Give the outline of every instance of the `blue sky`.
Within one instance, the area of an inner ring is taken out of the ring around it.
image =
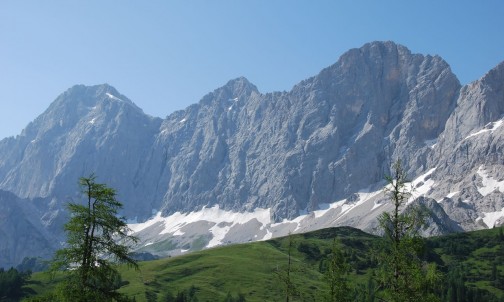
[[[26,125],[44,111],[57,96],[75,84],[91,85],[109,83],[129,98],[150,115],[162,117],[199,101],[201,97],[236,77],[245,76],[263,92],[290,90],[295,84],[337,61],[345,51],[375,40],[391,40],[407,47],[414,53],[439,55],[445,59],[463,84],[476,80],[504,59],[504,1],[497,0],[475,1],[340,0],[316,1],[291,0],[139,1],[117,0],[58,1],[2,0],[0,6],[0,138],[19,134]]]

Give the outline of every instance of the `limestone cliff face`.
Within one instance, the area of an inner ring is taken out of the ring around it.
[[[411,54],[406,48],[390,42],[369,44],[345,53],[336,64],[323,70],[320,74],[298,84],[289,92],[266,94],[260,94],[254,86],[242,78],[230,82],[225,86],[204,97],[199,104],[170,116],[164,122],[154,150],[166,150],[151,160],[159,162],[162,157],[166,159],[161,165],[153,164],[148,166],[163,167],[163,185],[167,188],[162,207],[167,214],[178,210],[191,211],[206,205],[219,204],[221,208],[244,211],[258,207],[273,208],[276,219],[292,218],[298,215],[299,210],[316,209],[318,205],[345,198],[358,190],[380,181],[394,159],[402,158],[412,173],[419,173],[426,169],[426,159],[431,150],[426,141],[433,140],[443,131],[446,121],[454,107],[460,84],[442,58]]]
[[[178,212],[189,212],[215,205],[224,210],[244,212],[269,207],[273,221],[295,218],[301,213],[317,210],[323,205],[343,200],[350,203],[362,192],[380,188],[392,162],[400,158],[412,179],[430,171],[418,188],[425,188],[424,183],[429,183],[428,189],[420,194],[436,215],[432,220],[431,234],[457,230],[490,227],[503,221],[499,214],[503,207],[503,162],[504,64],[499,65],[479,80],[462,87],[446,62],[438,56],[413,54],[406,48],[391,42],[373,42],[347,52],[333,65],[294,86],[291,91],[264,94],[244,78],[235,79],[203,97],[200,102],[163,119],[151,117],[109,85],[72,87],[57,98],[46,111],[26,127],[19,136],[0,140],[0,189],[31,200],[46,231],[61,236],[63,205],[68,199],[79,200],[77,178],[96,172],[98,180],[116,188],[124,205],[124,215],[142,222],[160,210],[165,216]],[[369,229],[375,216],[360,211],[359,216],[342,216],[339,223]],[[365,208],[375,209],[380,203]]]
[[[58,237],[48,229],[41,219],[45,212],[39,209],[29,200],[17,198],[13,193],[0,190],[0,267],[8,268],[17,265],[22,261],[24,257],[30,257],[39,256],[47,259],[51,257],[54,250],[59,247],[59,242],[63,239]]]
[[[118,189],[124,200],[135,200],[142,195],[135,187],[134,177],[159,130],[161,119],[147,116],[135,105],[125,97],[119,94],[113,87],[106,85],[87,87],[81,85],[73,87],[58,97],[45,112],[31,123],[16,138],[4,139],[0,143],[0,187],[24,198],[42,197],[63,200],[77,197],[79,189],[77,186],[78,178],[95,172],[100,181],[105,181],[111,186]]]
[[[462,88],[457,102],[457,106],[447,121],[445,130],[440,136],[437,144],[434,148],[434,152],[429,159],[429,166],[437,167],[433,177],[439,185],[433,190],[432,195],[443,200],[442,204],[446,211],[456,218],[465,229],[489,228],[504,223],[504,180],[504,126],[502,128],[504,112],[504,63],[501,63],[480,79]]]

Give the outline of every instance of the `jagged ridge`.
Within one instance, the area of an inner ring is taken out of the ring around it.
[[[73,87],[58,97],[51,106],[18,136],[0,141],[0,188],[24,198],[41,198],[42,208],[56,212],[68,198],[78,198],[76,182],[78,177],[95,172],[102,181],[117,189],[125,205],[124,214],[141,222],[160,210],[166,217],[178,211],[186,213],[216,206],[223,211],[253,211],[257,209],[271,209],[271,224],[322,208],[339,200],[341,211],[327,216],[323,222],[314,218],[298,230],[314,229],[319,225],[343,224],[373,229],[372,223],[383,201],[383,195],[363,200],[366,192],[380,191],[383,177],[394,160],[401,159],[412,178],[424,174],[416,184],[429,204],[436,208],[439,223],[449,227],[433,227],[432,233],[465,229],[488,227],[490,222],[499,223],[498,213],[502,208],[502,188],[487,193],[489,184],[499,188],[502,168],[501,118],[504,110],[502,63],[480,80],[462,87],[446,62],[437,56],[413,54],[405,47],[391,42],[373,42],[347,52],[333,65],[293,87],[292,91],[263,94],[245,78],[235,79],[203,97],[201,101],[163,119],[147,116],[132,102],[108,85]],[[356,205],[350,214],[342,215],[342,206]],[[266,228],[254,235],[264,238],[271,230]],[[208,229],[214,226],[210,223],[203,231],[211,239]]]

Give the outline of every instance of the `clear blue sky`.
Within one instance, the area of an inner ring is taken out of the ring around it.
[[[19,134],[26,125],[44,111],[59,94],[75,84],[93,84],[110,83],[150,115],[162,117],[199,101],[201,97],[239,76],[245,76],[263,92],[290,90],[295,84],[337,61],[345,51],[375,40],[392,40],[407,47],[414,53],[439,55],[445,59],[463,84],[476,80],[504,59],[504,0],[469,1],[450,1],[428,0],[418,1],[390,0],[376,1],[340,0],[315,1],[295,0],[243,0],[159,1],[97,0],[75,1],[1,0],[0,8],[0,138]]]

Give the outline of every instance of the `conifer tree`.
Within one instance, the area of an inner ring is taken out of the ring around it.
[[[298,292],[295,285],[292,281],[291,273],[293,272],[293,262],[292,253],[294,246],[294,240],[290,232],[287,238],[288,240],[288,248],[287,252],[288,256],[287,261],[287,265],[285,269],[278,268],[275,272],[277,276],[284,286],[285,300],[286,302],[290,302],[294,296],[297,296]]]
[[[96,183],[96,177],[92,175],[86,178],[80,178],[79,184],[86,199],[84,204],[72,203],[67,204],[71,219],[64,226],[67,237],[66,247],[57,251],[51,268],[53,272],[63,270],[68,275],[57,293],[58,297],[64,301],[122,301],[127,299],[115,291],[120,285],[120,276],[115,267],[119,263],[126,263],[134,268],[138,268],[136,261],[129,256],[129,245],[136,242],[136,238],[128,234],[129,230],[125,221],[124,217],[118,217],[118,211],[122,208],[122,204],[116,200],[116,191],[103,184]]]
[[[423,241],[418,232],[424,222],[424,211],[419,208],[410,208],[404,211],[412,190],[409,186],[409,182],[400,161],[397,161],[393,166],[393,176],[386,176],[387,184],[386,191],[394,208],[391,213],[385,212],[379,217],[379,223],[384,233],[385,242],[379,258],[378,280],[384,296],[382,299],[388,301],[437,301],[432,292],[432,288],[439,279],[439,275],[436,270],[435,265],[423,262],[420,256],[423,245]]]
[[[335,240],[333,244],[327,270],[324,275],[324,279],[329,287],[329,294],[326,301],[337,302],[348,302],[352,300],[351,290],[348,283],[348,275],[351,269],[350,265],[348,264],[344,255],[340,248],[339,249],[337,245]]]

